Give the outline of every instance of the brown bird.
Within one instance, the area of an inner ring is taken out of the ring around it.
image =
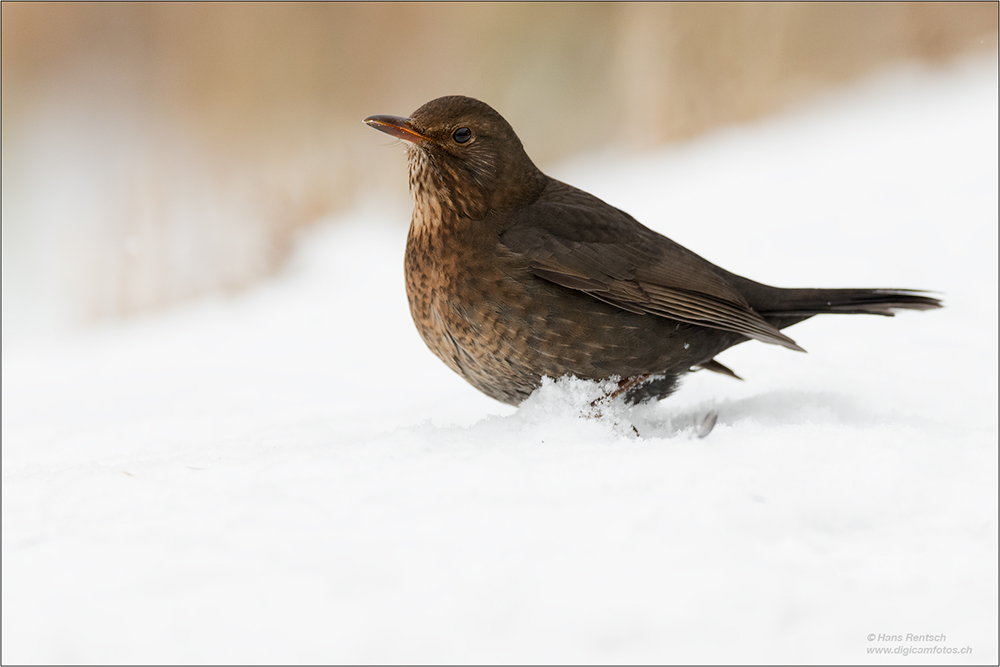
[[[491,107],[470,97],[448,96],[424,104],[408,118],[380,115],[365,118],[365,124],[407,142],[410,188],[415,204],[405,252],[405,279],[411,313],[419,333],[432,352],[476,388],[501,402],[517,405],[529,396],[545,376],[619,381],[619,391],[632,401],[667,397],[676,387],[680,376],[699,367],[737,377],[713,357],[748,338],[804,351],[780,330],[822,313],[860,313],[892,316],[896,309],[926,310],[941,307],[940,301],[914,289],[785,289],[764,285],[728,272],[639,223],[632,216],[587,193],[543,174],[530,160],[513,128]]]

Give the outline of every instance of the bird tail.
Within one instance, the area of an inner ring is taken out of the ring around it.
[[[942,300],[928,295],[927,291],[904,289],[777,289],[767,300],[766,306],[756,309],[763,317],[807,317],[824,313],[867,314],[893,316],[897,310],[928,310],[942,307]]]

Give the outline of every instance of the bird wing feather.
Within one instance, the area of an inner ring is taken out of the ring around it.
[[[667,238],[648,229],[627,214],[584,192],[556,181],[539,200],[514,215],[509,226],[501,234],[501,243],[514,253],[522,256],[536,277],[579,291],[629,312],[660,316],[696,325],[735,332],[764,342],[801,350],[799,346],[753,310],[739,292],[722,278],[711,263]]]

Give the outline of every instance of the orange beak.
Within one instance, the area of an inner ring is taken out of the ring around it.
[[[413,129],[409,119],[390,115],[374,115],[365,119],[364,123],[376,129],[398,138],[417,144],[423,141],[429,140],[429,138],[421,134]]]

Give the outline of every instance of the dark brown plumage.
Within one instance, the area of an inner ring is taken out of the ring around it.
[[[432,100],[408,117],[372,116],[365,123],[407,142],[410,188],[415,204],[405,255],[406,287],[414,323],[429,348],[450,367],[477,388],[499,401],[517,405],[539,386],[543,376],[622,380],[630,399],[663,398],[674,390],[681,375],[699,367],[735,376],[713,357],[748,338],[799,350],[803,349],[779,330],[820,313],[865,313],[891,316],[896,308],[921,310],[941,307],[939,300],[915,290],[859,289],[783,289],[760,284],[719,268],[592,195],[544,175],[529,159],[512,127],[490,106],[468,97],[452,96]]]

